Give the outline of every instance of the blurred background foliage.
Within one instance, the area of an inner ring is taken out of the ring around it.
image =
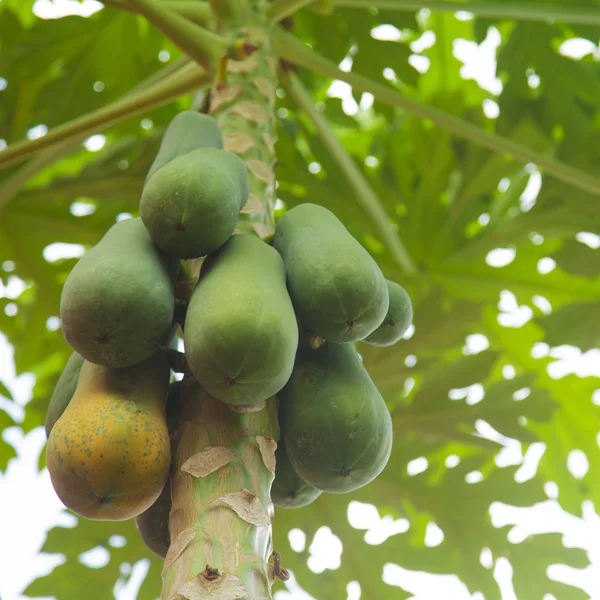
[[[366,366],[385,397],[395,422],[395,447],[388,467],[374,483],[347,496],[323,495],[311,506],[293,511],[276,510],[274,543],[302,587],[319,599],[345,598],[347,582],[359,580],[363,598],[405,598],[411,594],[382,582],[382,569],[387,562],[425,572],[457,574],[472,594],[479,590],[487,600],[501,598],[491,567],[479,561],[483,549],[512,562],[516,595],[525,600],[541,599],[548,592],[560,600],[586,598],[584,591],[548,578],[547,567],[555,562],[582,569],[589,563],[585,551],[564,547],[559,534],[540,534],[516,544],[507,539],[508,527],[493,527],[489,509],[494,501],[527,508],[548,499],[546,482],[555,482],[561,508],[579,516],[584,500],[600,505],[600,432],[599,368],[585,370],[587,351],[596,352],[600,338],[600,204],[598,196],[562,182],[536,167],[484,148],[347,86],[302,69],[297,72],[315,104],[377,195],[418,270],[408,275],[392,255],[310,119],[281,88],[278,92],[277,182],[280,211],[309,200],[330,208],[374,256],[388,277],[404,284],[415,305],[414,329],[396,346],[384,349],[358,344]],[[600,172],[600,68],[597,26],[542,19],[534,21],[425,10],[374,10],[341,7],[332,12],[303,9],[296,17],[292,33],[344,69],[385,84],[422,104],[429,105],[593,175]],[[13,346],[17,372],[35,375],[33,395],[19,420],[0,408],[0,429],[18,425],[26,433],[42,424],[51,391],[69,355],[58,320],[61,284],[83,250],[96,243],[119,215],[136,213],[143,181],[168,120],[195,100],[189,96],[118,124],[83,142],[58,145],[54,156],[30,178],[23,177],[23,163],[0,170],[0,330]],[[72,16],[49,20],[34,17],[32,0],[4,0],[0,5],[0,148],[110,104],[179,55],[178,51],[141,18],[108,7],[87,18]],[[110,598],[122,564],[148,558],[153,562],[137,598],[150,600],[158,596],[161,564],[139,542],[132,523],[98,523],[81,520],[74,529],[58,527],[50,531],[43,552],[65,554],[67,561],[26,589],[27,596],[79,597],[83,588],[89,600]],[[354,501],[376,505],[380,516],[406,520],[406,529],[372,545],[348,520],[348,503]],[[307,566],[309,544],[320,527],[328,526],[345,547],[340,568],[317,574]],[[534,442],[545,444],[536,470],[527,478],[517,476],[520,464],[503,464],[499,454],[511,440],[519,442],[523,456]],[[99,545],[111,552],[108,565],[92,569],[76,559],[81,553]],[[576,373],[561,374],[558,358],[567,345],[580,368]],[[302,529],[308,538],[303,552],[290,550],[289,530]],[[564,0],[553,7],[600,10],[600,2]],[[425,534],[431,521],[444,533],[440,545],[425,545]],[[0,470],[15,454],[12,445],[0,439]],[[575,449],[586,466],[573,475],[567,459]],[[575,58],[564,51],[575,39],[584,50]],[[474,55],[486,61],[482,70],[469,70]],[[12,402],[11,391],[0,381],[0,395]],[[544,10],[548,3],[529,0],[525,5]]]

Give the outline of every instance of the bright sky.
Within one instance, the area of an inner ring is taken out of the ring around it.
[[[17,426],[4,432],[3,437],[16,448],[18,455],[0,477],[0,557],[0,599],[19,600],[31,580],[50,571],[64,560],[60,556],[39,554],[48,530],[57,524],[72,525],[73,520],[54,493],[46,470],[37,472],[38,458],[46,443],[42,427],[25,436]],[[531,509],[522,509],[496,503],[489,508],[493,524],[499,528],[510,524],[509,540],[517,544],[532,534],[552,531],[562,533],[565,546],[582,548],[588,551],[592,565],[581,572],[562,565],[552,565],[548,572],[553,579],[574,583],[584,589],[592,600],[600,600],[600,518],[589,501],[583,505],[583,518],[577,518],[563,511],[555,500],[559,489],[550,481],[546,486],[548,500]],[[391,584],[399,582],[412,593],[414,600],[482,600],[482,594],[471,595],[455,576],[435,576],[420,572],[408,571],[390,563],[383,571],[384,580]],[[495,50],[500,42],[500,34],[493,28],[481,46],[467,40],[457,40],[454,53],[464,64],[462,76],[474,79],[484,88],[497,95],[501,90],[501,81],[495,77]],[[581,376],[600,375],[600,351],[582,352],[572,347],[549,348],[546,344],[536,344],[531,354],[557,358],[550,366],[550,375],[558,378],[575,371]],[[309,566],[315,572],[338,568],[345,551],[338,538],[327,528],[322,528],[314,541],[306,540],[302,531],[295,530],[289,535],[293,551],[301,551],[311,542]],[[34,378],[29,373],[16,378],[11,347],[0,333],[0,378],[14,394],[17,406],[0,397],[0,407],[9,411],[18,422],[23,417],[23,408],[30,399]],[[516,479],[523,482],[534,475],[546,446],[542,443],[533,444],[524,457],[520,443],[503,437],[483,421],[478,424],[480,434],[499,441],[504,447],[497,459],[498,465],[521,464]],[[365,543],[378,544],[394,533],[401,535],[409,529],[408,520],[381,519],[375,507],[354,503],[349,506],[348,517],[351,525],[365,531]],[[34,10],[39,17],[48,18],[73,14],[89,15],[102,7],[97,1],[85,0],[82,4],[74,0],[38,0]],[[123,567],[124,576],[114,589],[117,600],[134,600],[147,569],[147,561]],[[520,326],[532,317],[531,308],[517,305],[515,295],[505,290],[499,299],[499,321],[506,326]],[[517,600],[512,585],[512,568],[504,558],[492,563],[489,553],[482,552],[481,563],[492,570],[505,600]],[[345,82],[333,82],[329,95],[342,97],[344,109],[350,114],[370,106],[372,99],[366,93],[358,106],[354,101]],[[579,39],[562,44],[561,52],[576,59],[590,53],[600,56],[599,47],[587,40]],[[412,46],[411,62],[420,70],[428,69],[428,60],[418,54],[435,43],[433,32],[426,32]],[[541,176],[532,165],[530,172],[530,183],[520,199],[524,210],[533,205],[541,184]],[[500,269],[514,260],[514,250],[500,247],[488,254],[487,263]],[[582,477],[588,469],[586,456],[575,451],[566,459],[573,476]],[[453,390],[452,399],[465,399],[469,405],[482,400],[481,386],[477,384],[463,390]],[[57,244],[43,253],[50,260],[66,255],[80,255],[82,248]],[[278,592],[277,600],[307,600],[311,598],[291,579],[288,592]],[[479,333],[465,339],[465,351],[473,353],[487,349],[487,339]],[[107,560],[106,551],[90,549],[80,560],[91,566],[102,566]],[[0,297],[17,298],[24,284],[15,277],[5,288],[0,282]],[[443,544],[443,533],[435,523],[429,523],[426,539],[428,547]],[[427,461],[422,457],[406,465],[410,475],[427,469]],[[394,39],[398,31],[385,25],[373,33],[379,39]],[[578,239],[594,248],[600,247],[600,237],[582,231]],[[87,148],[95,152],[103,146],[104,137],[98,134],[87,141]],[[355,581],[348,586],[348,600],[359,600],[361,590]],[[484,108],[489,117],[497,116],[498,105],[491,99]],[[550,258],[539,261],[538,270],[548,272],[555,266]],[[535,301],[542,310],[552,310],[547,300],[541,297]],[[87,214],[90,205],[73,206],[74,214]],[[44,126],[38,131],[30,132],[31,136],[45,135]],[[507,368],[504,377],[514,377],[514,372]],[[592,400],[600,405],[600,390]],[[23,525],[27,522],[27,535],[23,535]],[[467,13],[461,13],[460,18],[470,18]],[[548,594],[543,600],[554,600]],[[342,68],[350,68],[346,60]]]

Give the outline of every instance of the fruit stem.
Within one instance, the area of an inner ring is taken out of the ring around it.
[[[330,125],[320,112],[316,109],[314,101],[296,74],[289,70],[285,70],[282,80],[289,94],[297,105],[310,118],[334,161],[345,176],[356,195],[356,199],[377,227],[384,243],[397,264],[401,267],[406,274],[412,276],[417,273],[417,268],[395,228],[380,199],[368,182],[365,176],[332,131]]]
[[[279,56],[297,65],[311,70],[319,75],[346,82],[356,90],[370,93],[379,101],[390,106],[399,108],[420,118],[429,120],[441,128],[455,135],[487,148],[500,154],[507,154],[525,164],[534,163],[549,176],[596,196],[600,196],[600,179],[590,174],[496,134],[488,132],[474,124],[402,94],[388,86],[373,81],[367,77],[351,72],[342,71],[337,64],[316,53],[292,35],[279,28],[273,32],[273,48]]]

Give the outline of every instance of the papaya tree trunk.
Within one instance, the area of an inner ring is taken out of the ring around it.
[[[240,218],[240,229],[247,231],[253,228],[262,238],[272,232],[274,224],[275,181],[274,176],[276,131],[275,126],[275,93],[277,85],[278,62],[271,50],[270,31],[266,15],[267,3],[260,0],[249,0],[246,10],[239,10],[227,23],[230,34],[243,45],[250,44],[240,52],[252,52],[255,48],[259,48],[244,60],[228,60],[225,81],[217,80],[212,90],[210,102],[210,114],[216,118],[223,132],[225,148],[239,155],[248,167],[250,182],[250,196]]]
[[[273,513],[270,492],[275,466],[274,456],[277,418],[273,399],[264,410],[248,413],[236,413],[221,402],[208,395],[192,377],[186,377],[182,384],[182,410],[171,477],[172,505],[169,526],[171,545],[164,562],[162,600],[174,598],[229,600],[266,600],[272,597],[270,590],[273,579],[273,569],[268,562],[272,549],[271,521]]]
[[[207,394],[191,375],[186,374],[182,383],[182,410],[176,435],[171,475],[172,506],[169,524],[171,544],[163,565],[163,587],[161,599],[270,600],[274,571],[268,561],[272,551],[272,535],[271,522],[273,514],[270,492],[275,470],[275,452],[278,429],[275,399],[270,400],[264,410],[248,413],[236,412]],[[229,10],[218,10],[219,28],[240,40],[240,55],[251,54],[240,61],[233,58],[221,62],[206,107],[219,123],[224,135],[225,148],[240,155],[248,167],[251,193],[247,205],[240,216],[238,230],[253,231],[264,239],[273,231],[275,191],[273,170],[275,162],[275,98],[277,63],[270,50],[270,35],[266,14],[267,3],[262,0],[220,0],[220,9],[227,4]]]

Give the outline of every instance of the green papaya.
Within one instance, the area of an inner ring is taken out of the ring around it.
[[[303,347],[299,349],[292,375],[288,383],[279,394],[281,435],[291,464],[300,477],[317,489],[332,493],[347,493],[368,484],[383,470],[389,458],[392,444],[392,421],[384,400],[368,374],[352,344],[338,344],[326,343],[317,350]]]
[[[305,506],[312,502],[323,493],[304,481],[296,472],[290,462],[286,452],[284,444],[280,441],[275,453],[276,463],[276,472],[274,481],[272,485],[271,496],[274,505],[284,508],[297,508]]]
[[[46,437],[48,438],[55,423],[59,419],[70,402],[75,392],[77,385],[81,368],[84,361],[83,357],[77,353],[73,352],[67,362],[58,380],[51,396],[45,419],[45,425]]]
[[[138,217],[116,222],[99,242],[82,257],[69,274],[62,290],[60,310],[63,332],[72,348],[90,362],[115,367],[125,367],[145,360],[167,341],[172,325],[174,313],[174,281],[179,262],[165,256],[153,244],[143,224]]]
[[[398,342],[407,331],[412,322],[413,316],[413,312],[412,303],[410,297],[404,288],[396,282],[386,280],[388,288],[390,301],[388,310],[386,316],[380,326],[367,337],[363,341],[376,346],[389,346]]]
[[[388,311],[389,297],[386,282],[380,269],[375,261],[332,212],[318,205],[305,203],[291,209],[280,218],[276,226],[273,246],[282,256],[287,272],[288,289],[299,321],[318,336],[328,341],[339,343],[357,341],[366,337],[380,325]]]
[[[221,131],[215,119],[205,114],[190,110],[186,110],[179,113],[171,120],[165,131],[157,154],[147,174],[145,184],[149,181],[154,173],[173,159],[199,148],[223,148],[223,140]]]
[[[148,509],[136,517],[136,527],[143,542],[152,552],[164,558],[170,545],[169,524],[169,519],[171,507],[171,493],[170,478],[167,478],[166,484],[156,502]],[[167,423],[172,445],[172,452],[174,452],[173,443],[173,437],[177,428],[181,407],[181,402],[180,398],[181,382],[176,380],[169,385],[166,408]]]
[[[249,182],[247,168],[241,158],[229,151],[212,148],[202,148],[175,158],[157,171],[144,188],[140,203],[140,215],[155,244],[168,255],[184,259],[204,256],[218,249],[234,232],[240,211],[247,201],[249,193]]]
[[[163,558],[166,556],[170,544],[169,525],[169,518],[171,507],[171,491],[170,480],[168,479],[163,490],[158,498],[151,507],[136,517],[136,527],[139,535],[145,545],[155,554]]]
[[[233,235],[226,244],[204,261],[199,280],[189,304],[185,321],[184,338],[186,360],[193,374],[205,390],[214,397],[241,410],[260,410],[267,399],[275,394],[285,385],[291,373],[298,342],[298,326],[285,283],[285,269],[280,256],[273,248],[252,234]]]

